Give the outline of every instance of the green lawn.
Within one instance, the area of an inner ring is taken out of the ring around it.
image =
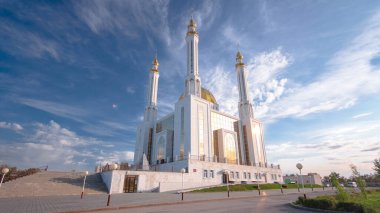
[[[235,185],[229,185],[230,191],[241,191],[258,190],[258,185],[256,184],[237,184]],[[218,186],[220,187],[204,188],[206,189],[195,190],[192,192],[220,192],[227,191],[227,186]],[[260,184],[260,188],[261,190],[280,189],[281,187],[281,185],[279,184]],[[298,188],[297,184],[282,184],[284,190],[289,189],[294,189]],[[311,188],[311,185],[309,184],[305,184],[305,188]],[[314,188],[321,188],[321,186],[319,185],[313,185]]]
[[[346,201],[338,201],[337,195],[327,196],[320,196],[310,199],[305,199],[301,196],[296,203],[308,207],[321,209],[356,212],[376,212],[380,213],[380,190],[373,190],[371,191],[367,191],[367,199],[362,196],[358,193],[351,193]]]
[[[354,199],[355,202],[361,203],[365,206],[373,209],[377,212],[380,212],[380,190],[375,190],[377,191],[369,191],[367,199],[358,199],[360,200]],[[355,201],[356,200],[358,201]]]

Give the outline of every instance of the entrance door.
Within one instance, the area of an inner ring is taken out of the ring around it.
[[[228,174],[223,173],[223,177],[222,175],[223,179],[223,183],[226,184],[228,180],[229,176],[228,178]]]
[[[130,193],[137,192],[137,186],[138,176],[132,175],[127,175],[125,176],[124,187],[124,193]]]

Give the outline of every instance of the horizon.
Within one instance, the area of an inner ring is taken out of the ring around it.
[[[372,174],[373,160],[380,157],[380,36],[380,5],[367,1],[308,2],[240,1],[233,3],[226,1],[194,1],[190,2],[158,1],[63,1],[34,3],[26,1],[12,2],[0,1],[0,123],[0,163],[23,168],[48,166],[57,171],[85,170],[94,171],[96,165],[114,162],[132,162],[136,135],[136,128],[141,122],[145,106],[149,72],[153,58],[157,53],[160,75],[158,86],[158,119],[173,111],[175,103],[183,92],[186,72],[185,38],[188,20],[193,16],[198,25],[199,41],[199,69],[202,85],[214,95],[221,111],[236,116],[238,112],[238,95],[234,63],[238,47],[243,55],[247,67],[250,98],[254,104],[254,114],[264,125],[264,138],[268,163],[280,164],[283,174],[297,174],[296,163],[300,162],[304,165],[303,174],[318,172],[322,177],[334,171],[349,177],[351,173],[350,164],[356,165],[361,174]]]

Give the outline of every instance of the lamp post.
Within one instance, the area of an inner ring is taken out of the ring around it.
[[[306,196],[304,188],[304,184],[301,169],[302,171],[303,165],[301,163],[297,163],[296,166],[298,170],[299,168],[300,174],[301,179],[302,187],[304,194],[305,200],[306,198]]]
[[[186,172],[185,168],[183,168],[181,169],[182,179],[182,191],[181,189],[182,201],[184,198],[183,192],[184,186],[184,182],[183,177],[185,172]]]
[[[85,171],[84,174],[83,186],[82,187],[81,200],[83,198],[85,186],[86,176],[90,173],[87,171]]]
[[[228,198],[230,197],[229,182],[229,171],[228,170],[224,170],[224,174],[226,175],[227,188],[227,192]]]
[[[110,204],[112,189],[112,184],[113,186],[112,182],[113,176],[111,173],[111,179],[109,193],[108,195],[107,206],[111,205]],[[113,164],[111,168],[113,169],[111,170],[115,170],[119,167],[118,166],[117,164]]]
[[[8,174],[9,170],[9,169],[5,167],[5,168],[2,169],[2,174],[3,172],[2,178],[0,184],[0,188],[2,184],[5,176],[7,172]]]

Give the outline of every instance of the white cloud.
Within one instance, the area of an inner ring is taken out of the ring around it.
[[[364,113],[358,114],[352,117],[353,119],[357,119],[366,117],[374,113],[370,112],[367,112],[369,113]]]
[[[71,106],[60,103],[59,103],[48,101],[33,99],[23,98],[19,98],[21,99],[15,100],[22,104],[38,109],[63,117],[72,119],[79,122],[83,122],[84,121],[80,118],[87,115],[87,113],[85,110]]]
[[[305,140],[301,141],[288,141],[280,142],[266,146],[267,153],[270,162],[280,163],[284,173],[292,173],[296,172],[295,164],[301,160],[305,167],[305,172],[318,172],[323,175],[327,175],[332,171],[336,171],[344,175],[349,176],[350,172],[349,164],[355,164],[364,173],[372,173],[372,163],[367,163],[378,157],[380,148],[378,134],[380,127],[379,121],[364,121],[359,123],[357,122],[347,123],[316,130],[300,133],[298,134]]]
[[[20,131],[24,129],[23,128],[20,124],[16,123],[2,122],[0,122],[0,128],[9,129],[16,131]]]
[[[82,170],[92,170],[99,159],[109,159],[116,162],[125,161],[131,161],[133,158],[133,152],[127,151],[112,151],[113,145],[92,137],[81,136],[74,132],[68,129],[63,127],[55,121],[51,121],[47,124],[38,123],[34,125],[35,129],[31,134],[25,135],[24,142],[15,142],[10,144],[2,143],[0,145],[0,161],[23,168],[32,167],[38,167],[46,165],[49,165],[49,168],[68,171],[73,169]],[[103,148],[108,151],[99,150]]]
[[[75,1],[74,6],[76,13],[93,32],[99,34],[103,32],[109,32],[117,34],[122,33],[132,38],[139,38],[138,30],[142,30],[144,32],[148,31],[148,34],[153,34],[167,43],[170,43],[169,30],[167,19],[168,13],[168,5],[169,1],[155,1],[147,3],[139,1],[121,1],[123,0],[107,1],[98,0],[94,1]]]
[[[326,71],[313,82],[305,85],[301,85],[287,90],[282,98],[270,105],[268,110],[262,116],[266,119],[276,119],[288,117],[302,117],[314,113],[318,113],[327,111],[345,109],[355,104],[359,98],[380,93],[380,75],[379,68],[371,65],[370,61],[377,56],[380,50],[380,22],[378,21],[380,17],[380,13],[377,13],[369,22],[362,32],[351,42],[347,44],[347,47],[336,53],[326,66]]]
[[[132,94],[136,93],[135,92],[135,88],[131,86],[128,86],[126,89],[127,93]]]
[[[247,69],[248,79],[247,77],[249,94],[252,100],[257,104],[256,111],[256,115],[265,114],[268,110],[268,105],[277,100],[284,94],[287,79],[285,78],[278,79],[281,71],[291,63],[291,57],[284,53],[280,47],[279,48],[271,52],[267,52],[259,53],[255,58],[248,60]],[[238,111],[237,105],[239,96],[237,86],[237,80],[236,72],[231,72],[230,69],[225,70],[223,67],[218,65],[211,69],[206,71],[202,84],[207,88],[209,88],[216,98],[218,103],[220,104],[220,110],[232,114],[237,115]]]
[[[0,42],[0,47],[13,54],[20,55],[27,57],[42,58],[46,55],[50,56],[58,61],[60,58],[60,48],[57,42],[43,37],[33,32],[17,28],[5,22],[0,25],[0,31],[10,42]]]

